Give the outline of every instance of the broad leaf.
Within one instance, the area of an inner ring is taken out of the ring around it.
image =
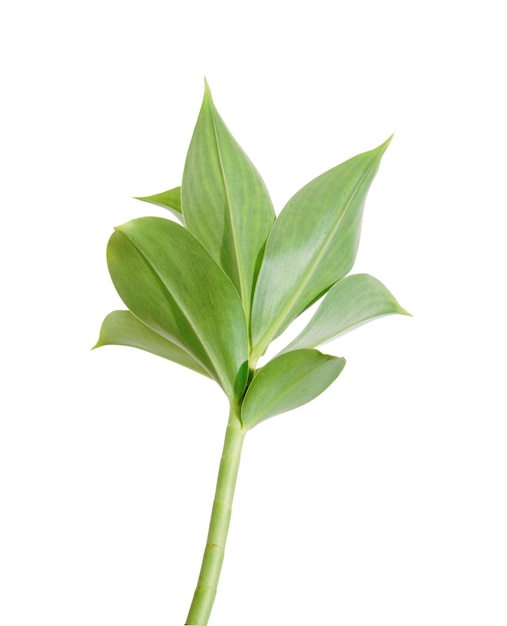
[[[206,371],[219,382],[231,400],[240,397],[246,384],[248,349],[245,318],[237,293],[230,281],[195,237],[180,225],[172,221],[156,217],[144,217],[129,222],[117,228],[108,244],[108,264],[112,279],[119,294],[131,312],[148,327],[191,354]]]
[[[309,323],[297,337],[285,348],[283,352],[301,348],[312,348],[327,342],[359,325],[382,316],[396,313],[409,315],[407,311],[400,306],[394,297],[381,282],[367,274],[358,274],[346,277],[335,284],[328,292]]]
[[[354,262],[358,246],[363,208],[366,195],[390,140],[375,149],[356,156],[313,180],[289,200],[274,224],[268,239],[256,286],[252,311],[252,339],[254,360],[263,354],[270,341],[277,336],[310,304],[349,272]]]
[[[276,357],[259,370],[253,379],[246,393],[242,404],[241,415],[242,422],[246,427],[251,428],[267,418],[296,408],[312,400],[328,387],[338,377],[345,365],[345,359],[323,354],[316,350],[303,349],[290,352]]]
[[[177,345],[152,330],[135,317],[130,311],[112,311],[104,320],[100,332],[99,340],[94,348],[109,345],[118,345],[134,347],[164,358],[191,369],[206,376],[210,376],[193,357]]]
[[[213,103],[207,84],[203,102],[187,155],[182,184],[182,208],[186,226],[203,244],[231,279],[239,294],[248,320],[250,311],[253,287],[264,245],[275,216],[268,192],[259,174],[224,124]]]
[[[181,207],[181,187],[176,187],[176,188],[146,197],[136,197],[136,199],[163,207],[168,210],[177,217],[180,222],[183,222],[183,217]]]

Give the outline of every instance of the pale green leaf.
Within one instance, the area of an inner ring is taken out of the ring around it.
[[[174,343],[163,337],[138,320],[130,311],[112,311],[104,320],[100,332],[99,339],[94,348],[109,345],[117,345],[134,347],[164,358],[186,367],[206,376],[210,376],[197,361],[187,352]]]
[[[192,355],[209,374],[219,382],[230,399],[240,398],[246,384],[248,352],[246,325],[241,303],[233,285],[195,237],[176,222],[156,217],[143,217],[129,222],[117,228],[108,245],[108,266],[116,289],[130,311],[147,326]]]
[[[170,190],[149,196],[143,197],[136,197],[136,199],[162,207],[168,210],[177,217],[180,222],[183,222],[183,218],[181,206],[181,187],[177,187]]]
[[[252,339],[254,359],[262,355],[272,339],[277,336],[311,303],[351,270],[358,247],[364,201],[383,154],[389,144],[389,140],[376,149],[356,156],[313,180],[290,199],[273,226],[267,242],[256,286],[252,311]]]
[[[240,296],[248,321],[251,304],[253,288],[264,246],[275,216],[269,194],[259,174],[229,131],[215,108],[209,89],[206,85],[203,102],[187,155],[182,182],[182,208],[186,226],[203,244],[233,282]]]
[[[346,277],[338,282],[328,291],[311,320],[303,330],[283,351],[284,352],[301,348],[312,348],[325,343],[361,324],[383,316],[396,313],[409,315],[407,311],[400,306],[394,297],[380,281],[367,274],[358,274]]]
[[[322,392],[338,377],[345,365],[345,359],[323,354],[316,350],[302,349],[277,356],[260,369],[253,379],[246,393],[242,404],[241,415],[242,422],[246,427],[251,428],[267,418],[296,408],[312,400]]]

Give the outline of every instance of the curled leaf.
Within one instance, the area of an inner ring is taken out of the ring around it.
[[[181,187],[177,187],[170,190],[149,196],[143,197],[136,197],[135,199],[160,206],[168,210],[177,217],[180,222],[183,222],[183,218],[181,206]]]
[[[313,180],[291,198],[275,222],[268,238],[256,286],[252,310],[252,342],[255,359],[263,354],[270,341],[281,333],[292,320],[335,283],[346,275],[353,265],[358,247],[363,208],[366,195],[390,140],[375,149],[356,156]]]
[[[182,207],[186,226],[202,243],[232,281],[239,293],[248,321],[251,306],[252,294],[261,255],[275,215],[267,189],[258,172],[225,125],[214,105],[207,83],[204,98],[185,162],[182,186]]]
[[[303,330],[283,351],[284,352],[300,348],[312,348],[325,343],[361,324],[383,316],[396,313],[410,315],[406,310],[401,307],[394,297],[380,281],[367,274],[349,275],[338,282],[328,291],[314,315]]]
[[[245,318],[239,298],[232,284],[208,253],[192,234],[175,222],[158,217],[142,217],[118,227],[109,242],[107,256],[110,273],[118,293],[132,313],[147,326],[190,354],[209,375],[219,382],[230,399],[240,397],[246,384],[248,349]]]
[[[269,417],[294,409],[312,400],[328,387],[338,377],[345,365],[345,359],[323,354],[316,350],[308,349],[301,349],[277,356],[260,369],[253,379],[245,395],[242,406],[241,415],[242,422],[246,427],[251,428]]]
[[[100,332],[99,339],[94,348],[109,345],[118,345],[134,347],[164,358],[186,367],[206,376],[210,375],[190,354],[174,343],[163,337],[138,320],[130,311],[112,311],[104,320]]]

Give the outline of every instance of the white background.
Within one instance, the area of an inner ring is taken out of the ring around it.
[[[368,271],[384,282],[415,317],[392,316],[365,326],[326,347],[329,352],[347,357],[347,366],[337,382],[313,403],[260,425],[246,440],[223,575],[210,626],[266,626],[324,624],[334,626],[504,626],[507,622],[507,470],[505,288],[506,143],[505,28],[500,2],[264,2],[6,2],[0,14],[1,91],[0,120],[2,380],[0,438],[0,624],[7,626],[162,626],[183,624],[194,588],[206,531],[228,407],[217,385],[159,358],[123,347],[92,351],[103,316],[121,305],[108,276],[104,250],[113,226],[142,214],[166,214],[132,199],[178,185],[207,75],[219,112],[264,177],[278,211],[297,189],[324,170],[395,135],[367,201],[362,241],[355,271]]]

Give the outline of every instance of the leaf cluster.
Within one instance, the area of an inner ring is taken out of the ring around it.
[[[321,353],[316,347],[363,323],[391,313],[407,314],[383,284],[368,274],[348,275],[356,257],[365,198],[390,139],[378,147],[354,157],[314,179],[294,195],[276,217],[266,186],[252,163],[235,140],[218,113],[206,83],[203,101],[187,155],[181,187],[140,199],[167,208],[173,218],[141,217],[116,228],[108,243],[107,258],[111,279],[128,310],[111,312],[104,320],[96,347],[115,344],[135,347],[176,362],[214,380],[220,385],[247,429],[270,417],[302,405],[317,396],[335,380],[344,368],[345,359]],[[306,327],[283,351],[259,369],[256,364],[268,347],[303,311],[320,299],[320,305]]]

